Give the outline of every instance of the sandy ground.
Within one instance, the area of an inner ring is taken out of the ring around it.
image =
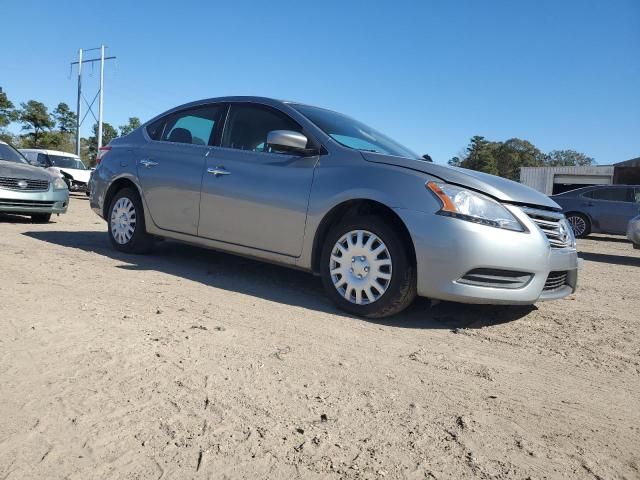
[[[571,298],[530,308],[480,307],[418,301],[407,313],[384,321],[368,321],[341,314],[326,300],[318,279],[303,273],[165,241],[152,256],[124,256],[109,248],[105,223],[90,211],[85,197],[76,196],[68,214],[47,225],[33,225],[14,216],[0,218],[0,479],[51,478],[87,479],[208,478],[583,478],[587,479],[640,478],[640,252],[621,238],[600,236],[578,243],[584,262],[579,291]]]

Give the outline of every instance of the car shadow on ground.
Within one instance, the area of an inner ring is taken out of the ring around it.
[[[640,257],[606,254],[587,252],[579,252],[579,257],[585,260],[590,261],[610,264],[640,267]],[[633,247],[630,243],[630,253],[633,252]]]
[[[4,223],[13,224],[30,224],[34,223],[29,215],[25,216],[21,215],[4,213],[0,213],[0,224]],[[53,215],[50,220],[49,224],[53,224],[57,223],[56,220],[56,215]]]
[[[619,243],[626,243],[631,244],[631,242],[624,236],[605,235],[603,234],[600,235],[596,234],[589,234],[591,235],[581,240],[586,241],[606,242]]]
[[[130,255],[119,252],[112,248],[106,233],[90,231],[35,231],[23,233],[28,237],[53,244],[95,253],[124,263],[115,268],[139,271],[157,271],[222,289],[282,303],[328,313],[349,316],[336,308],[325,295],[319,278],[308,273],[224,253],[170,241],[160,241],[150,255]],[[442,329],[479,328],[519,320],[534,310],[535,306],[514,307],[500,306],[467,305],[445,302],[432,305],[429,300],[418,298],[410,308],[400,314],[390,318],[365,321],[377,324],[405,328],[427,328]]]

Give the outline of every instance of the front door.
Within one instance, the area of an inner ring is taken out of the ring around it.
[[[304,235],[308,203],[317,157],[302,157],[295,155],[271,152],[266,145],[267,132],[274,130],[302,130],[299,125],[283,113],[264,106],[246,103],[247,104],[231,104],[220,147],[212,148],[206,160],[206,167],[203,179],[198,235],[206,238],[292,256],[300,256]]]
[[[196,236],[199,218],[200,191],[206,155],[214,138],[217,124],[224,109],[222,105],[210,105],[186,110],[169,115],[160,126],[155,125],[162,130],[157,136],[158,140],[152,140],[139,151],[137,169],[143,192],[152,220],[159,228]]]

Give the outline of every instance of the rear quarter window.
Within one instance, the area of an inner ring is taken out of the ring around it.
[[[160,140],[162,135],[164,126],[165,124],[166,118],[162,118],[148,125],[146,129],[148,136],[153,140]]]

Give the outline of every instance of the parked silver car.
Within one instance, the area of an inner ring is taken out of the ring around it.
[[[578,258],[571,229],[557,204],[541,193],[511,181],[486,174],[429,163],[402,146],[364,124],[336,112],[301,104],[256,97],[230,97],[200,101],[177,107],[157,117],[125,137],[115,139],[100,152],[100,162],[90,179],[90,206],[107,221],[110,240],[118,251],[138,253],[149,251],[154,236],[183,241],[298,268],[319,274],[329,296],[345,311],[369,317],[383,317],[402,311],[417,296],[471,303],[525,304],[564,297],[576,289]]]
[[[629,221],[627,229],[627,237],[633,244],[635,249],[640,249],[640,214]]]
[[[65,213],[67,209],[69,200],[69,193],[65,182],[59,177],[43,169],[30,165],[23,155],[7,143],[0,141],[0,213],[10,213],[30,216],[33,222],[46,223],[50,220],[51,215]]]
[[[607,185],[583,187],[550,197],[562,207],[568,220],[572,226],[575,236],[579,238],[585,237],[592,233],[625,234],[629,220],[640,213],[640,186],[628,185]]]

